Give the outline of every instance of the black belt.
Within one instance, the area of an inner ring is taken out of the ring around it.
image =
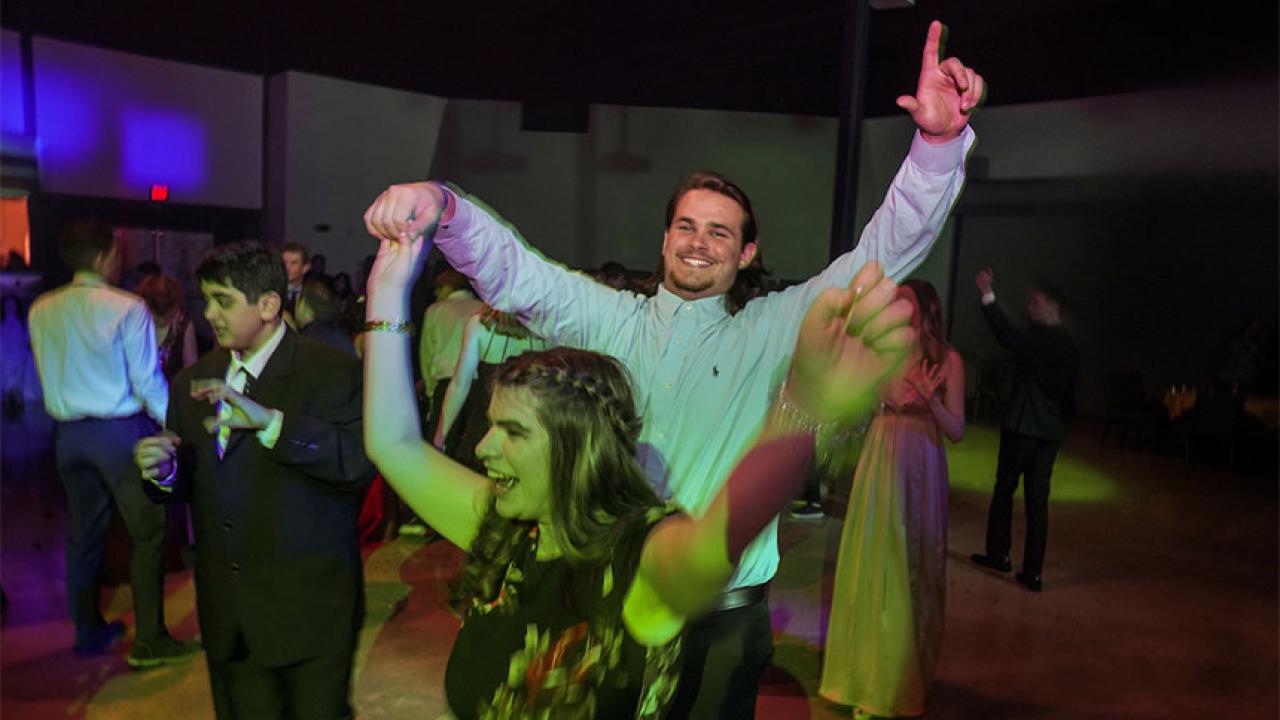
[[[130,415],[105,417],[95,416],[84,416],[68,420],[55,420],[55,422],[62,424],[71,424],[85,422],[95,422],[124,421],[131,420],[146,414],[144,410]]]
[[[750,606],[766,601],[768,596],[768,583],[736,588],[721,593],[706,613],[707,615],[734,610]]]

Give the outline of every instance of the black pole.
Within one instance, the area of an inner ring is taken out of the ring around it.
[[[857,239],[856,214],[857,185],[865,90],[868,64],[870,11],[869,0],[846,0],[845,14],[846,24],[842,53],[836,176],[830,244],[830,259],[834,259],[853,248]]]

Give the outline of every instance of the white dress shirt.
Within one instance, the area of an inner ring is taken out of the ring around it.
[[[286,324],[281,322],[277,329],[264,345],[256,351],[246,356],[241,351],[233,350],[224,380],[231,387],[238,392],[243,393],[248,382],[248,377],[259,378],[273,354],[282,341],[286,331]],[[273,448],[279,438],[283,421],[283,412],[273,409],[273,418],[266,427],[256,433],[259,442],[268,449]]]
[[[453,292],[443,300],[428,307],[423,316],[419,349],[419,363],[427,395],[431,396],[437,382],[451,378],[462,351],[463,336],[468,319],[483,308],[483,303],[467,290],[460,289]]]
[[[29,323],[33,354],[44,393],[44,406],[51,417],[61,422],[90,418],[122,418],[144,411],[161,425],[165,422],[169,388],[159,366],[153,322],[146,304],[137,296],[106,284],[95,272],[78,272],[71,283],[40,295],[30,308]]]

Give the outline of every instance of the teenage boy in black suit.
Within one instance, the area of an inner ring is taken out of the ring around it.
[[[219,347],[179,374],[171,386],[166,433],[141,440],[134,456],[145,480],[160,494],[189,498],[193,510],[196,546],[195,580],[200,624],[209,667],[215,710],[218,718],[350,718],[349,688],[353,655],[363,610],[362,565],[358,546],[357,520],[364,491],[375,472],[362,447],[362,368],[355,358],[298,335],[284,324],[281,313],[288,280],[279,255],[254,242],[215,247],[196,271]]]

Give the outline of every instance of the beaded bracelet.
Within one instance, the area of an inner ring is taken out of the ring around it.
[[[817,433],[823,424],[820,420],[809,413],[794,402],[787,390],[787,381],[784,381],[778,392],[777,408],[780,413],[801,430],[810,433]]]
[[[366,332],[375,331],[384,331],[412,335],[414,329],[414,325],[411,321],[395,320],[370,320],[365,323],[362,330]]]

